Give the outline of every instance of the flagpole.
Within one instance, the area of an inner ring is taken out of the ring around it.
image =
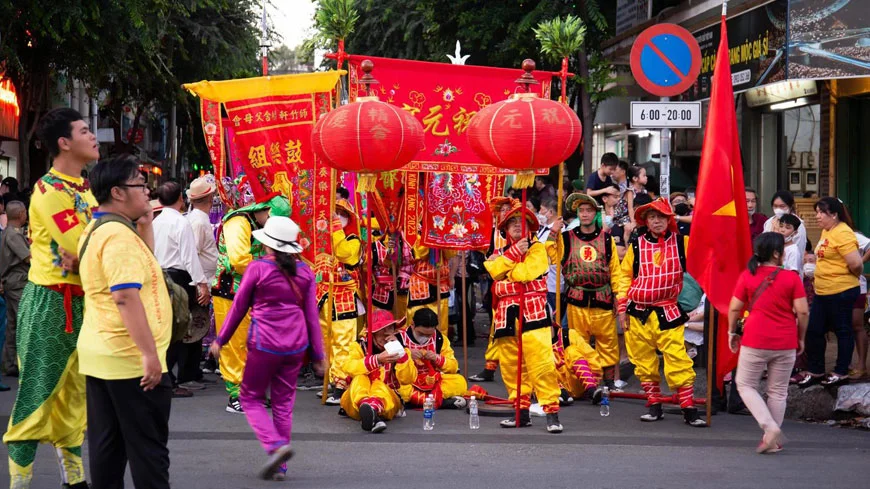
[[[262,76],[268,76],[268,52],[270,45],[268,39],[267,14],[266,9],[267,5],[264,1],[261,23],[261,39],[260,46],[261,50],[262,72]]]
[[[716,310],[708,300],[705,305],[705,318],[707,337],[706,343],[707,349],[707,362],[706,375],[707,379],[706,396],[706,422],[709,427],[711,424],[713,399],[712,395],[713,383],[715,378],[714,371],[714,357],[716,353],[716,340],[718,325]]]

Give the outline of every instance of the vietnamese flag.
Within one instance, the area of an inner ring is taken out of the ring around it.
[[[716,336],[715,361],[716,384],[721,385],[724,375],[736,367],[737,357],[728,347],[727,313],[734,287],[752,254],[748,214],[745,199],[745,191],[730,67],[725,16],[723,11],[721,22],[721,39],[713,72],[711,97],[701,158],[691,234],[687,252],[687,268],[705,292],[710,303],[720,314],[718,331],[714,330]]]
[[[72,209],[66,209],[53,215],[52,218],[55,224],[61,233],[65,233],[72,229],[77,227],[80,222],[74,210]]]

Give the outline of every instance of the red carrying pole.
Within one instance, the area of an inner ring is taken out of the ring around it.
[[[525,284],[521,290],[518,316],[517,323],[517,341],[518,347],[517,360],[516,411],[515,426],[520,428],[521,424],[520,417],[521,409],[522,387],[523,355],[523,340],[522,340],[524,316],[523,311],[525,300]],[[520,215],[522,230],[522,239],[525,239],[528,231],[525,216],[525,210],[527,203],[527,188],[522,189],[522,208],[520,211]]]
[[[365,255],[366,267],[366,282],[368,290],[366,295],[367,307],[366,313],[367,337],[367,355],[372,356],[372,327],[373,305],[373,278],[372,247],[373,243],[372,228],[373,210],[371,204],[371,193],[367,191],[366,196],[366,251]]]

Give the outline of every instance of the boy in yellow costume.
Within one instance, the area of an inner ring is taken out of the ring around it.
[[[464,377],[458,374],[459,365],[448,338],[438,331],[438,316],[428,308],[421,308],[414,314],[411,326],[399,333],[399,339],[410,352],[412,360],[416,367],[417,375],[413,383],[400,386],[399,393],[404,401],[413,407],[423,407],[426,397],[430,394],[434,396],[436,407],[455,409],[465,408],[467,402],[463,396],[467,389],[467,383]]]
[[[358,343],[354,343],[342,368],[352,379],[348,388],[341,397],[341,408],[350,418],[361,421],[362,430],[378,433],[386,429],[386,421],[391,420],[403,406],[397,391],[403,385],[411,385],[417,376],[417,371],[409,350],[405,347],[401,354],[391,354],[385,350],[386,343],[396,340],[396,330],[404,325],[404,320],[397,322],[389,312],[377,309],[372,316],[372,351],[368,352],[367,340],[363,338]]]
[[[264,255],[265,251],[262,244],[252,239],[252,232],[262,228],[270,215],[290,217],[289,201],[284,196],[275,196],[265,202],[252,204],[230,212],[223,218],[218,240],[218,262],[215,280],[212,286],[212,292],[216,329],[220,333],[236,292],[240,284],[242,275],[252,261]],[[247,355],[246,344],[251,317],[248,313],[239,326],[241,332],[234,335],[221,352],[220,369],[229,398],[226,411],[230,413],[244,414],[239,397],[239,389],[243,375]]]
[[[602,394],[599,384],[602,372],[595,350],[575,331],[569,328],[554,327],[553,342],[553,349],[556,367],[559,377],[562,390],[560,397],[560,403],[564,405],[569,404],[588,393],[594,393],[593,402],[598,403]]]
[[[539,225],[536,215],[517,202],[504,216],[499,223],[498,229],[506,232],[507,246],[503,253],[492,255],[485,263],[485,267],[495,282],[493,287],[494,325],[494,340],[498,352],[503,379],[511,401],[518,402],[521,410],[520,419],[513,418],[501,421],[501,427],[531,426],[529,410],[531,403],[530,395],[534,392],[546,415],[548,433],[561,433],[563,428],[558,418],[560,389],[552,347],[551,332],[552,319],[546,300],[546,275],[549,270],[549,262],[545,245],[538,242],[534,237]],[[522,365],[518,365],[518,321],[522,321],[523,360]],[[518,368],[522,368],[522,393],[518,397],[517,388]],[[522,219],[526,219],[526,235],[522,231]]]
[[[31,269],[20,301],[17,334],[18,361],[20,365],[19,388],[3,440],[7,444],[9,456],[10,488],[25,489],[30,487],[34,460],[39,443],[50,443],[56,449],[64,488],[87,488],[81,450],[86,422],[85,377],[80,373],[76,346],[83,319],[83,292],[78,271],[63,265],[66,254],[75,254],[79,237],[90,220],[97,203],[89,188],[89,182],[80,176],[86,165],[100,157],[96,137],[77,111],[64,108],[51,111],[40,120],[37,132],[39,138],[53,158],[51,170],[36,182],[30,204]]]
[[[361,263],[362,245],[359,236],[358,219],[347,200],[338,200],[335,205],[335,212],[331,225],[333,256],[321,255],[317,257],[314,270],[318,278],[317,297],[320,310],[320,320],[324,341],[324,347],[329,353],[330,365],[329,378],[335,390],[326,399],[326,405],[338,405],[348,383],[348,376],[343,367],[350,355],[357,337],[357,318],[362,315],[357,289],[359,282],[358,269]],[[332,312],[331,328],[327,317],[328,311]]]
[[[602,228],[600,207],[595,199],[583,193],[573,193],[568,197],[566,206],[577,214],[580,225],[569,231],[561,232],[563,221],[557,220],[548,240],[558,245],[549,247],[551,261],[561,261],[563,275],[566,282],[567,315],[569,328],[578,333],[587,344],[594,337],[597,357],[594,361],[602,366],[605,385],[613,390],[614,372],[619,362],[619,348],[614,307],[614,296],[622,292],[621,266],[615,241]]]
[[[679,305],[678,297],[682,289],[686,258],[685,252],[688,238],[678,234],[673,210],[666,200],[661,198],[638,208],[634,213],[638,227],[645,227],[649,230],[629,243],[623,262],[622,284],[618,298],[618,313],[624,329],[627,351],[646,395],[649,412],[640,417],[642,421],[653,422],[663,418],[658,351],[662,354],[665,365],[665,375],[669,386],[677,391],[685,422],[694,427],[707,427],[694,405],[693,390],[695,375],[692,361],[688,356],[684,344],[684,324],[689,318]]]

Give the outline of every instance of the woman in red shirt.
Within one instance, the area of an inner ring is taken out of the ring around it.
[[[757,453],[771,453],[781,450],[781,426],[785,411],[789,380],[796,356],[803,352],[809,314],[805,291],[799,275],[794,271],[782,269],[784,250],[784,237],[778,233],[764,232],[755,239],[753,256],[738,280],[729,308],[729,339],[732,352],[740,350],[737,369],[736,382],[740,396],[764,432],[763,438],[757,449]],[[768,402],[764,401],[757,389],[765,368],[768,372],[767,387]],[[742,337],[737,331],[737,319],[742,317],[744,309],[752,309],[745,321]]]

